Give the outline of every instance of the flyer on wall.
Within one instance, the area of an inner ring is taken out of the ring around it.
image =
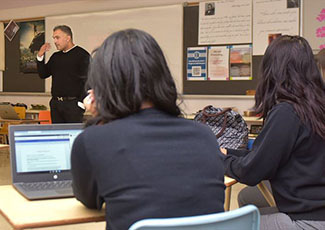
[[[298,0],[253,0],[254,11],[253,12],[253,42],[254,46],[253,51],[253,55],[263,55],[268,45],[275,39],[283,34],[290,35],[299,35],[300,17],[299,9],[300,1]]]
[[[198,40],[198,45],[207,45],[234,44],[251,43],[252,39],[252,8],[252,0],[221,0],[217,1],[199,2],[199,17]]]
[[[187,80],[207,80],[207,47],[190,47],[188,48],[187,49]]]
[[[248,44],[250,45],[235,45],[231,46],[230,51],[230,80],[252,80],[252,45]]]
[[[210,46],[208,49],[208,80],[229,80],[229,48],[226,46]]]
[[[11,40],[12,42],[12,40],[18,31],[19,29],[19,27],[15,21],[11,20],[10,21],[7,25],[4,30],[4,34],[10,42]]]

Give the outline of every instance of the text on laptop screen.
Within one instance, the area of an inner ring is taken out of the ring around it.
[[[17,173],[44,172],[60,172],[66,170],[70,170],[71,166],[70,162],[70,158],[71,150],[73,142],[77,136],[82,130],[38,130],[36,131],[15,131],[14,136],[15,140],[16,160]]]

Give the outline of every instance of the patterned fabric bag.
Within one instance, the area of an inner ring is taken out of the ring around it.
[[[196,121],[208,125],[216,136],[217,140],[221,148],[240,149],[247,149],[248,139],[248,128],[246,123],[240,114],[234,111],[230,108],[224,109],[214,107],[210,105],[199,111],[198,111],[194,119]]]

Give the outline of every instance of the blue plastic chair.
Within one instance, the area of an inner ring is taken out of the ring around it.
[[[252,205],[248,205],[237,209],[227,212],[187,217],[169,218],[146,219],[138,221],[131,226],[128,230],[260,230],[260,214],[256,206]]]
[[[248,140],[247,149],[250,150],[252,149],[253,144],[255,140],[255,138],[249,138]]]

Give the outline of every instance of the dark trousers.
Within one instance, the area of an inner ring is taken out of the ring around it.
[[[277,207],[270,207],[266,200],[260,191],[257,187],[258,186],[247,186],[240,191],[237,198],[239,208],[240,207],[242,207],[248,204],[252,204],[258,207],[261,214],[261,215],[270,214],[278,212],[278,211]],[[272,191],[271,188],[269,181],[264,181],[265,185],[267,186],[270,191]]]
[[[50,101],[51,115],[52,123],[81,123],[83,120],[83,116],[84,110],[79,107],[77,103],[78,103],[78,99],[68,100],[63,100],[63,101],[52,98]]]
[[[301,220],[292,220],[287,214],[279,212],[278,207],[270,207],[266,200],[262,194],[256,186],[248,186],[241,190],[238,196],[238,202],[239,208],[248,204],[253,204],[258,207],[261,215],[260,224],[260,230],[306,230],[325,229],[325,221]],[[264,181],[267,187],[271,190],[271,187],[269,181]]]

